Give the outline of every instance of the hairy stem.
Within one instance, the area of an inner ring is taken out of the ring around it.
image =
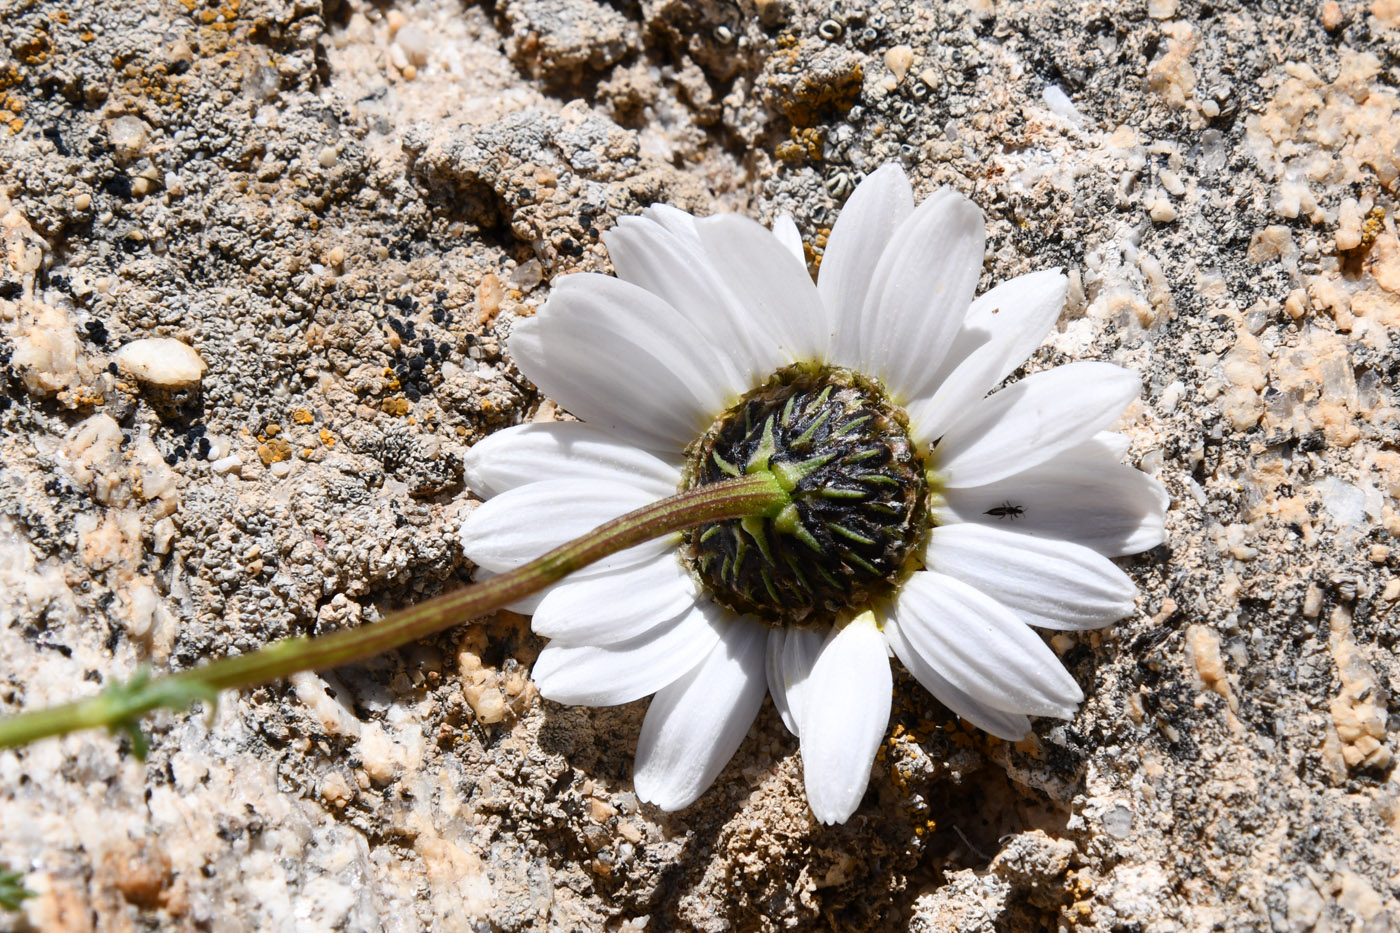
[[[132,733],[138,751],[142,748],[135,723],[138,716],[157,707],[183,708],[198,698],[212,703],[220,690],[255,686],[305,670],[323,670],[363,660],[511,604],[600,559],[655,538],[707,522],[756,515],[774,516],[790,500],[770,473],[766,472],[697,487],[616,518],[516,569],[392,614],[377,622],[325,636],[288,638],[249,654],[224,659],[164,677],[151,678],[142,673],[91,698],[0,720],[0,748],[18,746],[38,739],[98,726]]]

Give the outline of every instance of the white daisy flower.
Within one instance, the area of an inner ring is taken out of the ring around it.
[[[538,316],[517,323],[507,345],[522,374],[584,423],[529,424],[495,433],[468,452],[465,476],[487,501],[467,517],[460,533],[466,555],[488,573],[501,573],[632,509],[699,484],[758,470],[771,470],[793,501],[777,516],[714,523],[630,549],[576,573],[529,602],[534,630],[550,639],[532,673],[543,696],[565,704],[619,705],[653,694],[635,754],[637,795],[669,811],[687,806],[708,788],[748,732],[766,692],[800,743],[808,801],[822,823],[844,822],[859,805],[888,722],[892,694],[891,653],[946,707],[993,735],[1018,740],[1030,732],[1029,716],[1072,717],[1084,695],[1032,627],[1073,630],[1102,627],[1133,612],[1136,587],[1108,558],[1149,549],[1162,541],[1166,493],[1156,481],[1120,462],[1127,446],[1105,431],[1140,392],[1138,375],[1107,363],[1081,361],[1042,372],[986,395],[1036,349],[1062,309],[1067,279],[1057,270],[1026,274],[973,299],[984,253],[984,219],[969,199],[943,188],[917,206],[902,169],[889,164],[868,177],[852,195],[830,236],[816,284],[808,274],[795,225],[785,216],[770,230],[740,215],[696,217],[662,204],[622,221],[604,237],[618,277],[581,273],[560,278]]]

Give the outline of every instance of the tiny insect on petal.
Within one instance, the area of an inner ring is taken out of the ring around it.
[[[1024,507],[1018,505],[1014,505],[1008,501],[985,511],[984,514],[992,516],[1001,519],[1015,520],[1023,516],[1025,511]]]

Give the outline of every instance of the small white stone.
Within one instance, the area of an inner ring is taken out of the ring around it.
[[[416,25],[409,25],[404,27],[397,32],[395,42],[402,48],[410,63],[420,67],[427,63],[429,52],[429,37],[426,31]]]
[[[1363,216],[1358,203],[1354,198],[1346,198],[1341,203],[1338,210],[1338,217],[1336,239],[1337,249],[1342,251],[1356,249],[1361,243],[1363,238],[1362,227]]]
[[[907,74],[914,60],[914,51],[909,45],[897,45],[887,50],[884,57],[885,64],[890,70],[896,82],[901,83]]]
[[[1323,602],[1323,594],[1320,588],[1314,583],[1310,583],[1305,592],[1302,610],[1304,617],[1311,619],[1317,618],[1321,610]]]
[[[1158,196],[1150,205],[1148,211],[1152,220],[1157,223],[1170,223],[1176,219],[1177,213],[1175,209],[1166,198]]]
[[[151,534],[152,540],[152,549],[159,554],[169,554],[178,530],[172,518],[168,516],[159,520],[153,525]]]
[[[389,57],[393,66],[401,72],[409,66],[407,54],[401,45],[395,43],[389,47]]]
[[[240,457],[236,455],[229,455],[214,461],[210,463],[210,470],[217,474],[224,474],[236,471],[241,471],[242,461]]]
[[[69,474],[78,483],[84,486],[93,485],[101,474],[119,470],[120,454],[123,437],[119,424],[107,413],[98,413],[85,420],[74,428],[60,451]]]
[[[361,760],[363,769],[374,784],[381,785],[392,779],[397,771],[397,749],[383,727],[377,722],[370,721],[363,724],[360,730],[360,740],[356,749]]]
[[[167,389],[183,389],[198,385],[207,366],[193,348],[174,338],[146,338],[130,342],[119,349],[113,358],[123,370],[143,383]]]
[[[148,139],[148,129],[146,123],[137,117],[128,115],[113,119],[107,126],[109,138],[118,161],[124,163],[138,158],[143,151]]]
[[[1077,124],[1081,123],[1083,119],[1082,115],[1062,89],[1056,85],[1046,85],[1042,92],[1042,99],[1051,111],[1072,123]]]
[[[1186,389],[1182,381],[1178,380],[1173,382],[1164,389],[1158,399],[1158,409],[1164,413],[1174,412],[1186,393]]]
[[[1365,492],[1359,487],[1332,476],[1324,476],[1313,484],[1313,488],[1318,492],[1323,507],[1335,524],[1344,530],[1361,527],[1367,521]]]
[[[148,578],[139,578],[128,587],[127,598],[129,611],[128,632],[135,639],[144,639],[151,631],[155,611],[160,600]]]
[[[508,281],[510,286],[523,292],[529,292],[539,285],[543,278],[543,268],[537,259],[530,259],[518,266],[510,275]]]

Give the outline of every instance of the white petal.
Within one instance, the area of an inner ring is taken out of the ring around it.
[[[1130,448],[1131,441],[1127,435],[1115,432],[1102,431],[1095,434],[1091,441],[1076,448],[1088,449],[1090,445],[1100,448],[1104,457],[1113,462],[1119,462],[1126,456]]]
[[[918,394],[931,395],[968,358],[980,350],[997,362],[988,368],[981,394],[986,394],[1026,360],[1040,345],[1054,326],[1063,308],[1068,282],[1067,277],[1057,268],[1023,275],[999,285],[975,300],[945,359]]]
[[[786,213],[779,216],[772,225],[772,233],[779,241],[805,268],[807,262],[800,233],[791,215]]]
[[[892,679],[886,645],[871,613],[865,613],[828,636],[802,690],[802,708],[799,722],[805,786],[810,807],[820,823],[844,823],[859,805],[869,782],[871,767],[888,725],[891,703]]]
[[[996,527],[965,523],[936,527],[929,536],[925,562],[929,568],[957,578],[991,596],[1020,615],[1029,624],[1053,629],[1078,630],[1100,628],[1134,613],[1136,588],[1129,576],[1097,551],[1069,542],[1037,538]]]
[[[634,484],[657,499],[674,494],[680,485],[680,471],[678,467],[634,446],[623,443],[602,429],[577,421],[519,425],[497,431],[476,443],[463,457],[464,475],[468,487],[480,497],[489,497],[532,482],[565,479],[591,479]]]
[[[697,585],[675,553],[665,553],[638,565],[584,577],[571,576],[553,587],[535,611],[531,627],[538,634],[570,644],[612,644],[632,638],[692,608],[698,595]]]
[[[936,523],[971,522],[1006,528],[1025,535],[1069,541],[1081,544],[1109,557],[1138,553],[1161,544],[1165,537],[1164,518],[1169,499],[1160,483],[1140,471],[1109,458],[1101,441],[1091,440],[1044,463],[990,484],[965,489],[951,488],[943,490],[944,505],[934,511]]]
[[[939,381],[937,389],[931,397],[914,399],[905,405],[910,421],[912,439],[920,446],[934,443],[1000,380],[995,374],[1001,369],[1000,347],[987,344],[974,350],[947,376]]]
[[[783,687],[783,678],[781,664],[782,649],[786,640],[787,628],[773,627],[767,631],[765,654],[765,675],[768,691],[783,723],[790,733],[797,735],[797,725],[787,704],[786,693]]]
[[[896,597],[895,618],[909,646],[955,688],[987,706],[1012,712],[1071,719],[1083,697],[1079,687],[1042,640],[1011,611],[986,594],[954,578],[932,571],[919,571],[910,576]]]
[[[980,729],[1000,738],[1018,742],[1031,732],[1029,718],[1022,714],[1004,711],[980,703],[954,687],[908,644],[895,619],[886,619],[883,631],[894,652],[906,668],[924,688],[956,715]]]
[[[621,218],[618,225],[602,235],[618,276],[641,287],[667,301],[696,326],[710,346],[719,348],[725,359],[718,377],[736,396],[765,380],[781,365],[772,337],[755,323],[738,297],[724,285],[724,278],[701,246],[693,217],[675,209],[659,205],[649,209],[642,218]]]
[[[843,206],[829,237],[822,259],[818,279],[818,290],[824,305],[832,316],[836,334],[832,348],[832,362],[851,367],[859,367],[863,308],[873,275],[881,257],[895,231],[914,209],[913,193],[903,170],[897,163],[888,163],[864,178]]]
[[[742,300],[751,318],[776,340],[784,364],[824,359],[830,336],[830,325],[826,312],[804,264],[796,260],[771,231],[749,218],[734,214],[724,214],[698,220],[697,227],[703,244],[728,285]]]
[[[745,738],[761,705],[765,690],[763,659],[765,647],[764,627],[745,619],[734,619],[703,662],[683,677],[659,691],[649,706],[638,742],[634,783],[638,797],[667,811],[679,810],[693,802],[709,787]]]
[[[895,231],[874,272],[861,314],[861,371],[881,378],[898,402],[911,400],[944,358],[967,313],[981,271],[986,230],[981,212],[969,199],[944,188],[923,202]]]
[[[969,487],[990,483],[1042,462],[1090,437],[1114,421],[1140,391],[1140,375],[1109,363],[1079,361],[1036,374],[977,402],[945,432],[934,453],[934,461],[946,487]]]
[[[696,217],[687,212],[668,204],[658,203],[644,209],[643,215],[645,219],[661,226],[666,231],[676,236],[685,247],[698,253],[701,248],[695,226]],[[631,222],[631,218],[623,218],[624,221]]]
[[[541,651],[531,675],[544,698],[570,705],[608,706],[627,703],[653,693],[678,679],[701,663],[719,640],[724,623],[719,610],[707,605],[698,605],[677,618],[627,641],[605,646],[584,645],[572,646],[553,641]]]
[[[734,387],[729,386],[728,355],[721,344],[714,344],[680,310],[645,289],[612,276],[597,274],[572,274],[555,280],[549,304],[540,313],[552,328],[564,322],[591,320],[614,338],[637,343],[646,362],[654,358],[704,404],[711,415],[727,406]],[[611,344],[593,348],[598,352],[612,353]],[[644,383],[647,394],[655,389],[654,384]]]
[[[536,317],[516,324],[507,343],[516,366],[545,394],[582,419],[650,449],[679,451],[692,441],[728,403],[728,393],[703,366],[710,345],[675,310],[642,289],[610,277],[584,274],[562,277],[546,305]]]
[[[655,501],[655,496],[635,486],[601,481],[572,479],[535,483],[509,490],[480,505],[465,517],[459,533],[465,555],[477,564],[497,573],[513,569],[626,513]],[[664,536],[608,557],[580,571],[597,573],[612,567],[635,565],[673,547],[670,536]]]
[[[505,609],[524,615],[532,615],[552,588],[559,585],[557,583],[531,595],[506,605]],[[501,574],[478,566],[473,575],[473,582],[481,583]]]
[[[767,668],[769,691],[785,725],[793,735],[800,735],[802,692],[824,642],[823,633],[812,629],[790,629],[774,628],[769,638]]]

